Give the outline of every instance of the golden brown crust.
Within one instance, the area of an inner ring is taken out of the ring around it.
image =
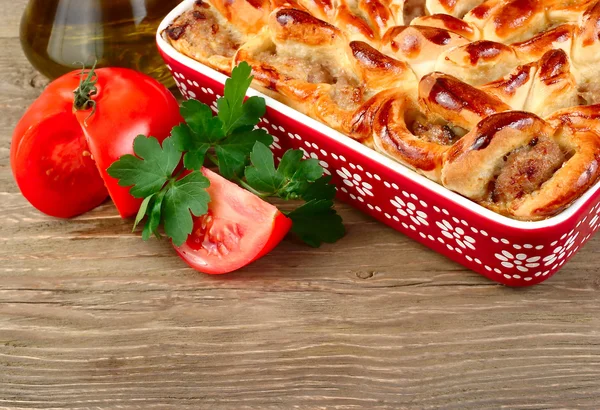
[[[394,27],[386,32],[382,40],[382,51],[387,54],[395,58],[410,64],[419,78],[433,71],[438,57],[440,53],[458,46],[468,44],[467,39],[453,32],[447,30],[434,27],[422,26],[416,26],[400,26]]]
[[[576,133],[560,132],[555,137],[564,150],[569,150],[572,155],[536,193],[511,206],[510,211],[514,217],[522,219],[540,219],[554,215],[564,209],[594,184],[600,175],[600,137],[596,132],[581,131]]]
[[[307,64],[301,65],[295,56],[277,52],[278,45],[275,43],[268,30],[264,29],[260,33],[244,44],[235,55],[234,64],[245,61],[251,65],[254,81],[269,90],[279,93],[281,101],[306,114],[314,102],[319,85],[318,81],[312,83],[308,77],[309,73]],[[322,68],[326,73],[328,69]]]
[[[557,128],[566,127],[573,131],[590,131],[598,133],[600,136],[600,105],[590,105],[588,106],[580,106],[563,109],[555,112],[545,119],[554,127]]]
[[[547,16],[542,2],[538,0],[510,0],[506,1],[489,1],[473,9],[465,16],[465,20],[477,27],[481,30],[483,37],[489,40],[508,43],[525,40],[542,31],[548,26]]]
[[[570,54],[574,33],[577,27],[573,24],[562,24],[555,28],[541,33],[527,40],[512,44],[513,48],[517,54],[518,58],[523,62],[531,62],[540,59],[547,51],[555,49],[561,49]]]
[[[507,103],[513,110],[526,110],[541,116],[545,116],[560,109],[577,105],[579,97],[575,79],[571,72],[571,65],[565,52],[559,48],[545,53],[539,61],[518,67],[506,77],[487,84],[479,88]]]
[[[571,65],[567,54],[561,49],[547,51],[537,63],[538,68],[526,103],[524,109],[541,116],[545,116],[560,109],[577,105],[579,100],[576,81],[571,71]]]
[[[361,105],[358,109],[354,111],[350,119],[348,130],[348,134],[359,140],[369,147],[373,147],[373,125],[377,114],[387,100],[395,98],[403,90],[399,89],[391,89],[382,91],[374,95]]]
[[[572,60],[575,67],[574,73],[578,81],[582,93],[586,93],[592,91],[597,94],[600,71],[600,0],[584,13],[581,25],[577,28],[572,47]],[[592,95],[586,98],[588,103],[595,103],[600,102],[600,98],[596,95]]]
[[[210,4],[230,23],[241,31],[246,34],[254,34],[259,32],[266,23],[271,6],[269,0],[210,0]]]
[[[515,110],[523,110],[528,100],[536,72],[538,68],[534,62],[526,65],[519,66],[509,74],[497,80],[484,85],[478,88],[496,97],[508,105]]]
[[[498,42],[485,40],[480,40],[469,43],[462,46],[449,49],[443,52],[437,60],[435,67],[436,71],[440,71],[454,76],[470,84],[475,86],[487,83],[492,79],[497,79],[507,74],[520,63],[515,51],[512,47]]]
[[[410,67],[407,63],[395,59],[381,53],[366,43],[358,41],[349,42],[349,52],[352,57],[350,61],[354,69],[367,84],[372,88],[380,90],[391,88],[415,89],[416,85],[416,78]]]
[[[359,1],[343,1],[339,4],[333,23],[346,33],[348,40],[360,40],[374,45],[378,45],[385,32],[396,23],[391,11],[386,4],[377,0],[361,0]]]
[[[433,27],[446,30],[457,34],[471,41],[480,40],[480,34],[479,30],[475,28],[468,23],[461,19],[447,14],[433,14],[431,15],[424,16],[414,19],[411,23],[411,25],[424,26]]]
[[[552,132],[551,127],[538,117],[529,113],[517,111],[509,111],[487,117],[450,149],[446,155],[442,177],[443,183],[452,189],[470,198],[482,201],[489,197],[489,185],[506,155],[520,146],[527,145],[534,138],[542,135],[548,137]]]
[[[423,77],[419,85],[419,100],[429,113],[452,123],[465,129],[469,130],[486,117],[492,114],[508,110],[511,108],[498,99],[449,75],[436,72]]]
[[[303,8],[311,14],[317,18],[322,20],[330,22],[334,20],[337,10],[337,8],[333,0],[299,0]],[[282,3],[281,7],[285,7]]]
[[[565,23],[574,23],[578,22],[582,15],[587,10],[594,6],[597,0],[545,0],[544,2],[548,15],[549,20],[555,25]]]
[[[461,18],[470,10],[480,5],[486,1],[484,0],[426,0],[427,9],[430,14],[443,13],[454,17]]]
[[[419,96],[418,101],[404,91],[385,100],[374,118],[373,131],[374,145],[378,150],[434,180],[439,182],[444,155],[466,130],[470,129],[487,116],[493,113],[509,109],[507,105],[483,92],[453,77],[439,73],[432,73],[422,78],[419,85]]]
[[[291,8],[279,8],[274,11],[269,19],[269,27],[274,38],[279,41],[300,42],[309,46],[314,46],[329,45],[333,42],[338,40],[342,35],[339,29],[332,25],[316,18],[309,14],[308,12]]]
[[[357,81],[352,84],[345,84],[341,81],[337,80],[335,84],[321,88],[313,110],[316,118],[356,139],[366,142],[372,139],[372,123],[365,120],[374,116],[374,108],[378,106],[391,90],[404,90],[408,93],[415,87],[416,81],[415,75],[407,64],[393,59],[380,53],[366,43],[358,41],[354,41],[349,44],[347,52],[348,60]],[[390,73],[394,74],[390,80]],[[362,119],[359,123],[358,118]]]

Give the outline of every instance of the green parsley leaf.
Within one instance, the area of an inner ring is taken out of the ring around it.
[[[309,159],[303,160],[303,150],[289,150],[283,155],[278,168],[278,173],[284,177],[290,179],[303,179],[309,181],[315,181],[323,175],[323,170],[317,159]]]
[[[192,231],[193,227],[193,220],[190,212],[196,216],[207,214],[210,197],[206,190],[210,185],[209,181],[201,172],[193,172],[181,179],[174,182],[166,192],[164,200],[163,211],[163,217],[165,232],[171,238],[176,246],[182,245]]]
[[[251,75],[251,67],[245,62],[241,62],[238,66],[233,69],[230,78],[226,80],[224,91],[224,96],[217,101],[218,117],[223,122],[223,129],[227,135],[241,128],[251,128],[259,122],[261,117],[265,114],[266,110],[265,99],[256,96],[250,97],[244,104],[244,99],[247,91],[253,79]]]
[[[248,156],[257,141],[267,146],[273,143],[273,137],[261,129],[257,129],[246,131],[239,131],[224,140],[214,148],[218,159],[219,172],[222,176],[228,179],[232,179],[242,176],[245,167],[248,163]]]
[[[225,178],[232,179],[241,175],[248,161],[248,155],[256,141],[260,141],[267,145],[272,143],[272,137],[263,130],[253,129],[266,109],[264,99],[257,97],[250,98],[244,103],[245,95],[252,79],[250,66],[245,63],[235,68],[231,79],[227,80],[224,95],[218,101],[219,115],[214,117],[210,107],[196,100],[189,100],[183,103],[180,111],[186,122],[172,129],[172,135],[175,145],[179,151],[184,152],[184,166],[189,170],[199,169],[203,165],[205,157],[208,151],[214,148],[218,161],[219,171]]]
[[[248,184],[256,190],[264,192],[268,196],[276,195],[279,189],[283,184],[285,179],[281,174],[276,172],[274,161],[274,157],[270,149],[264,144],[257,142],[254,146],[250,155],[252,166],[247,167],[245,171],[245,176]]]
[[[156,138],[152,137],[148,138],[140,134],[134,141],[134,151],[137,156],[129,155],[124,155],[107,169],[108,174],[114,178],[119,179],[119,185],[124,187],[132,186],[130,193],[137,198],[144,198],[158,192],[165,184],[172,174],[179,162],[182,154],[176,150],[172,142],[169,138],[165,139],[162,147]]]
[[[292,178],[302,161],[304,154],[302,150],[293,150],[293,149],[285,152],[279,164],[277,172],[285,178]]]
[[[171,139],[172,137],[176,148],[181,152],[185,152],[184,157],[184,165],[186,169],[193,170],[198,170],[203,166],[206,153],[210,147],[210,144],[198,140],[196,136],[187,124],[182,124],[173,128],[171,134]]]
[[[266,112],[266,107],[265,100],[257,96],[252,96],[245,101],[241,107],[241,115],[225,129],[229,132],[234,132],[239,130],[251,128],[259,122],[262,116],[264,116]]]
[[[289,150],[285,153],[280,162],[279,167],[275,169],[273,155],[269,148],[263,144],[256,143],[250,155],[252,166],[246,168],[245,174],[248,184],[254,189],[262,192],[267,196],[278,196],[286,200],[301,198],[309,187],[311,183],[315,181],[323,175],[323,169],[315,159],[311,159],[303,160],[303,152],[300,150]]]
[[[195,99],[190,99],[181,103],[180,112],[186,123],[195,133],[203,135],[207,141],[216,141],[224,137],[223,126],[222,120],[213,115],[211,108],[207,105]]]
[[[319,247],[323,242],[328,243],[333,243],[342,238],[345,234],[345,229],[341,218],[333,208],[334,203],[330,200],[322,200],[312,199],[288,214],[287,216],[292,219],[293,224],[291,229],[299,238],[312,247]]]
[[[310,184],[302,196],[302,198],[306,201],[316,200],[320,199],[329,200],[333,200],[336,195],[336,190],[335,185],[331,184],[332,175],[325,175],[315,181],[314,183]]]
[[[151,225],[149,222],[145,224],[145,225],[142,232],[142,238],[144,241],[148,241],[152,234]]]
[[[302,159],[303,151],[299,150],[288,150],[281,159],[277,172],[285,178],[285,182],[283,186],[278,189],[278,196],[284,199],[296,199],[302,197],[311,184],[322,176],[324,172],[317,159]]]
[[[155,194],[152,194],[144,199],[136,216],[133,229],[134,232],[136,228],[141,221],[146,215],[149,205],[151,201],[154,198]]]
[[[145,226],[143,230],[142,235],[143,240],[148,240],[153,233],[159,240],[162,236],[158,231],[158,227],[161,223],[162,211],[162,205],[165,195],[166,190],[162,190],[156,195],[154,200],[150,203],[148,215],[149,217]]]
[[[206,105],[196,100],[189,100],[182,103],[181,109],[181,113],[186,122],[173,128],[171,135],[175,147],[181,152],[185,152],[184,159],[184,166],[190,170],[199,170],[203,165],[205,156],[210,147],[225,138],[226,134],[223,130],[223,125],[221,121],[218,117],[214,117],[210,108]]]

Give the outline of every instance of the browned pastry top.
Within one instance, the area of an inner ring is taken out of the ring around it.
[[[583,193],[599,178],[600,138],[600,52],[600,0],[211,0],[199,1],[168,28],[165,35],[177,50],[227,74],[241,60],[252,65],[256,86],[290,106],[348,135],[484,206],[510,217],[527,220],[541,219],[557,214]]]

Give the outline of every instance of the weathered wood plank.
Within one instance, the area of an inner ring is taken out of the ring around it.
[[[600,395],[600,321],[599,238],[594,239],[554,278],[532,289],[513,290],[496,285],[340,203],[339,208],[348,224],[349,235],[337,244],[314,250],[286,240],[270,255],[233,275],[216,278],[199,274],[184,266],[166,241],[143,242],[130,229],[130,222],[120,220],[111,202],[77,219],[63,221],[43,216],[29,206],[13,183],[9,163],[10,134],[20,116],[46,83],[28,64],[17,41],[18,20],[26,0],[0,0],[0,121],[0,408],[201,408],[222,409],[269,408],[329,409],[468,408],[597,408]]]
[[[18,29],[22,14],[28,1],[29,0],[2,0],[0,3],[0,16],[2,23],[0,26],[0,38],[6,37],[13,38],[17,37],[19,32]]]
[[[15,394],[34,408],[37,400],[45,406],[130,406],[154,404],[195,406],[220,403],[222,408],[267,405],[344,408],[359,407],[399,408],[403,406],[457,408],[495,408],[501,403],[512,408],[532,408],[594,406],[598,396],[599,356],[597,302],[593,292],[571,291],[559,295],[537,287],[536,303],[515,291],[491,286],[456,286],[444,296],[444,305],[433,302],[440,294],[436,286],[390,284],[376,278],[365,281],[325,274],[316,285],[311,278],[271,278],[243,275],[236,280],[174,275],[170,277],[69,278],[49,279],[14,278],[0,288],[1,331],[0,362],[9,370],[0,376],[2,395]],[[554,306],[544,311],[532,306]]]

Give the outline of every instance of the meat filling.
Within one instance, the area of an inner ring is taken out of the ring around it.
[[[307,81],[311,83],[328,83],[330,84],[334,82],[334,78],[326,66],[318,65],[309,72],[307,77]]]
[[[424,119],[416,118],[409,126],[411,132],[416,136],[426,141],[448,146],[453,144],[458,137],[450,126],[425,122]]]
[[[336,78],[331,96],[333,100],[343,109],[348,110],[356,108],[363,100],[364,98],[363,88],[358,86],[358,82],[353,78],[345,76]]]
[[[197,6],[195,10],[185,13],[171,26],[165,31],[172,41],[178,43],[180,50],[186,54],[193,56],[201,56],[209,58],[215,55],[231,58],[242,44],[242,36],[231,27],[225,27],[221,25],[212,9],[204,7]]]
[[[309,56],[303,56],[291,55],[282,50],[278,47],[261,52],[256,55],[256,59],[277,68],[283,74],[289,77],[314,84],[319,83],[334,84],[338,83],[353,84],[359,83],[350,77],[349,74],[342,70],[332,62],[322,61],[319,59],[314,59]]]
[[[259,53],[257,59],[277,68],[278,71],[288,77],[314,84],[329,84],[333,86],[331,90],[331,97],[341,109],[350,109],[354,108],[364,100],[363,92],[356,77],[340,68],[332,62],[323,61],[319,59],[313,59],[309,57],[301,57],[287,54],[284,50],[273,49]]]
[[[506,203],[532,193],[540,188],[543,183],[550,179],[566,160],[566,155],[557,143],[548,137],[533,138],[528,146],[519,148],[508,155],[504,159],[505,163],[497,177],[492,193],[492,201],[499,203]]]
[[[600,83],[596,82],[591,82],[580,85],[579,91],[580,101],[583,105],[589,105],[596,104],[600,103]]]
[[[425,0],[406,0],[404,4],[403,15],[404,25],[409,25],[411,21],[418,17],[426,15],[426,11]]]

